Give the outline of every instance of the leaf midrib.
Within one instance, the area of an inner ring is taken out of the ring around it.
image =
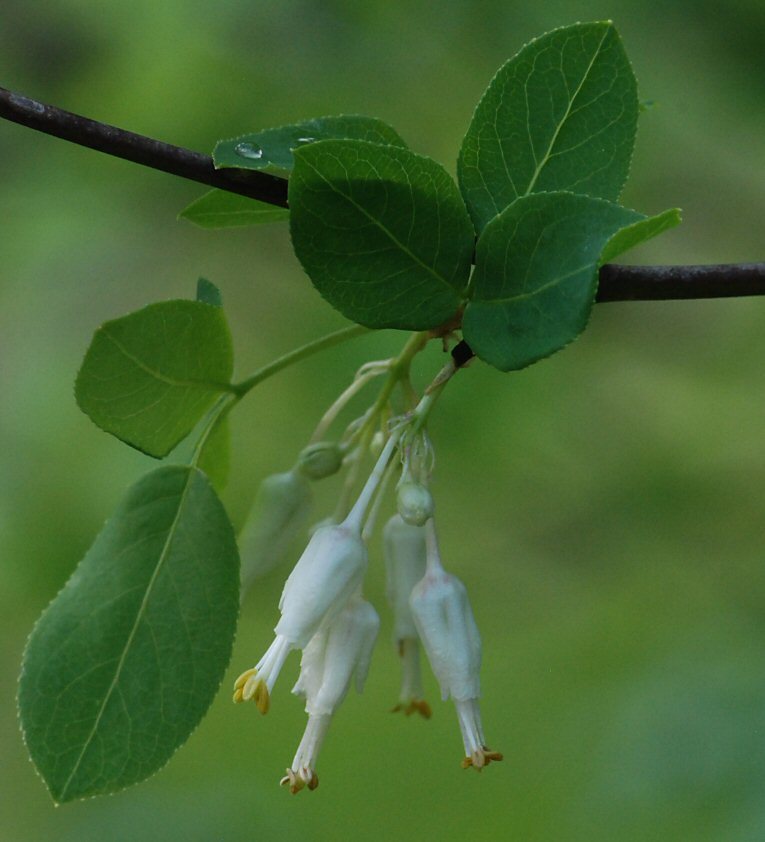
[[[475,303],[480,304],[507,304],[527,300],[534,297],[551,288],[555,287],[581,272],[588,269],[596,267],[594,263],[589,262],[562,275],[558,276],[529,292],[501,298],[489,298],[474,299]]]
[[[531,193],[544,167],[550,159],[552,151],[564,124],[565,124],[571,112],[573,105],[581,91],[583,86],[587,80],[594,65],[601,52],[604,43],[611,29],[611,26],[606,26],[604,33],[582,78],[570,99],[564,115],[557,125],[547,150],[542,159],[538,162],[534,173],[528,185],[524,195]],[[533,155],[533,146],[531,146],[532,153]]]
[[[101,330],[102,335],[112,342],[125,357],[150,376],[159,381],[175,387],[188,388],[205,388],[212,391],[223,392],[235,392],[231,384],[212,381],[176,379],[152,368],[137,356],[131,352],[113,335],[103,326]]]
[[[372,215],[352,198],[341,190],[321,173],[310,161],[303,157],[303,161],[332,191],[346,200],[357,210],[382,231],[396,246],[414,262],[449,289],[453,293],[459,291],[449,281],[425,263],[405,245],[376,217]]]
[[[93,740],[107,705],[116,688],[126,659],[139,625],[144,616],[152,590],[166,559],[176,531],[188,492],[195,474],[195,469],[188,468],[188,475],[179,499],[178,508],[170,527],[166,539],[154,570],[146,587],[146,592],[137,613],[136,618],[129,634],[116,668],[114,677],[105,695],[91,730],[75,763],[61,791],[59,798],[63,801],[67,791],[79,768],[85,755]]]

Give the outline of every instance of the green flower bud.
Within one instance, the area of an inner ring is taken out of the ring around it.
[[[271,475],[262,482],[258,490],[252,507],[239,536],[242,590],[243,595],[254,581],[267,573],[283,560],[292,542],[305,528],[311,502],[310,484],[296,469],[288,472]]]
[[[318,480],[333,475],[341,468],[343,460],[343,453],[339,445],[333,442],[320,442],[307,446],[300,454],[298,460],[298,468],[303,475],[312,480]]]
[[[406,523],[416,526],[423,526],[429,518],[433,516],[434,510],[434,502],[431,494],[426,487],[416,482],[407,481],[398,486],[397,497],[397,506],[400,516]]]

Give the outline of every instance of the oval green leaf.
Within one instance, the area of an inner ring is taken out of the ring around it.
[[[202,228],[213,229],[232,227],[240,227],[286,221],[290,214],[286,208],[282,208],[222,190],[215,189],[205,194],[190,204],[179,214],[179,218],[184,219]]]
[[[220,141],[216,146],[213,155],[216,168],[241,168],[272,172],[281,175],[288,175],[294,166],[293,150],[320,140],[331,139],[355,139],[379,144],[406,147],[405,143],[394,129],[379,119],[356,115],[342,115],[317,118]]]
[[[158,469],[141,479],[129,491],[67,583],[37,622],[26,648],[19,689],[19,709],[25,740],[34,763],[56,802],[114,792],[148,777],[162,767],[198,724],[217,691],[230,658],[238,611],[239,567],[235,537],[227,515],[206,477],[193,467],[173,466]]]
[[[502,371],[520,369],[565,347],[584,330],[597,290],[598,270],[601,263],[679,223],[679,212],[672,209],[652,218],[600,199],[563,192],[530,195],[517,200],[487,225],[478,242],[471,300],[464,315],[463,332],[466,340],[479,357]]]
[[[198,301],[177,300],[157,303],[124,317],[106,323],[96,331],[77,378],[75,392],[78,405],[99,427],[149,455],[159,458],[164,456],[186,436],[220,394],[231,390],[230,381],[233,368],[233,352],[230,334],[222,308]]]
[[[611,22],[595,22],[563,27],[532,41],[500,68],[480,101],[462,145],[458,163],[458,180],[478,231],[517,198],[533,192],[565,190],[616,201],[628,176],[639,110],[636,81],[619,36]]]
[[[461,304],[470,270],[474,241],[474,229],[455,183],[438,163],[405,149],[356,141],[331,140],[314,143],[295,152],[295,167],[289,184],[290,226],[294,251],[320,294],[346,317],[368,327],[421,330],[438,326],[452,317]]]

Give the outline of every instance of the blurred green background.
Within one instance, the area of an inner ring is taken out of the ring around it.
[[[484,640],[484,719],[489,740],[507,759],[479,775],[459,769],[462,748],[451,704],[440,705],[432,677],[426,686],[436,714],[429,723],[391,716],[399,685],[379,562],[372,565],[368,593],[383,615],[383,630],[364,697],[348,696],[319,761],[321,788],[293,799],[276,785],[302,734],[304,714],[288,690],[298,662],[290,663],[269,717],[230,704],[229,683],[268,643],[285,569],[264,580],[245,604],[230,674],[208,717],[167,768],[148,782],[110,798],[54,808],[26,756],[15,721],[15,683],[25,637],[40,612],[61,586],[130,482],[154,464],[95,428],[73,403],[72,381],[92,332],[102,322],[159,299],[190,296],[201,273],[223,289],[242,375],[291,347],[344,324],[312,289],[291,252],[285,226],[205,233],[174,218],[203,188],[0,122],[1,247],[0,292],[0,758],[0,840],[197,840],[274,839],[461,840],[470,837],[521,840],[717,840],[745,842],[765,839],[765,299],[598,305],[588,331],[573,347],[517,375],[501,375],[477,363],[449,386],[432,426],[438,455],[435,489],[446,562],[467,585]],[[649,2],[356,2],[333,0],[99,3],[94,0],[4,0],[0,14],[0,84],[101,120],[204,151],[219,138],[325,113],[367,113],[388,120],[411,144],[451,168],[475,103],[497,67],[533,35],[573,21],[612,17],[622,34],[645,97],[658,105],[643,117],[626,204],[648,213],[681,205],[685,225],[629,256],[634,262],[701,263],[763,259],[765,197],[765,6],[761,0]],[[289,466],[324,408],[364,360],[395,352],[402,338],[386,331],[327,353],[259,387],[234,415],[235,466],[225,500],[234,523],[240,524],[260,478]],[[422,382],[441,362],[434,348],[418,367]]]

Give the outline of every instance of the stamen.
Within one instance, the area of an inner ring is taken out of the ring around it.
[[[281,780],[281,785],[288,786],[291,793],[295,794],[306,786],[311,790],[317,789],[319,782],[318,776],[314,770],[318,755],[331,721],[331,715],[309,715],[307,726],[291,767],[286,770],[286,774]]]
[[[402,660],[402,686],[398,704],[390,712],[397,712],[401,711],[407,716],[417,713],[425,719],[429,719],[432,715],[431,707],[424,699],[420,669],[419,644],[417,639],[406,638],[399,640],[398,652]]]
[[[477,699],[471,699],[464,701],[454,701],[462,734],[466,755],[461,762],[462,768],[474,767],[478,772],[493,761],[500,761],[504,759],[502,753],[494,751],[484,744],[484,740],[481,722],[479,703]]]
[[[284,637],[277,635],[273,642],[257,665],[241,674],[235,681],[233,699],[235,703],[245,701],[254,700],[260,713],[265,715],[270,707],[270,696],[277,678],[292,647]]]
[[[415,713],[419,713],[424,719],[430,719],[432,715],[432,710],[428,702],[423,699],[412,699],[406,703],[400,702],[391,709],[391,712],[403,712],[407,717]]]

